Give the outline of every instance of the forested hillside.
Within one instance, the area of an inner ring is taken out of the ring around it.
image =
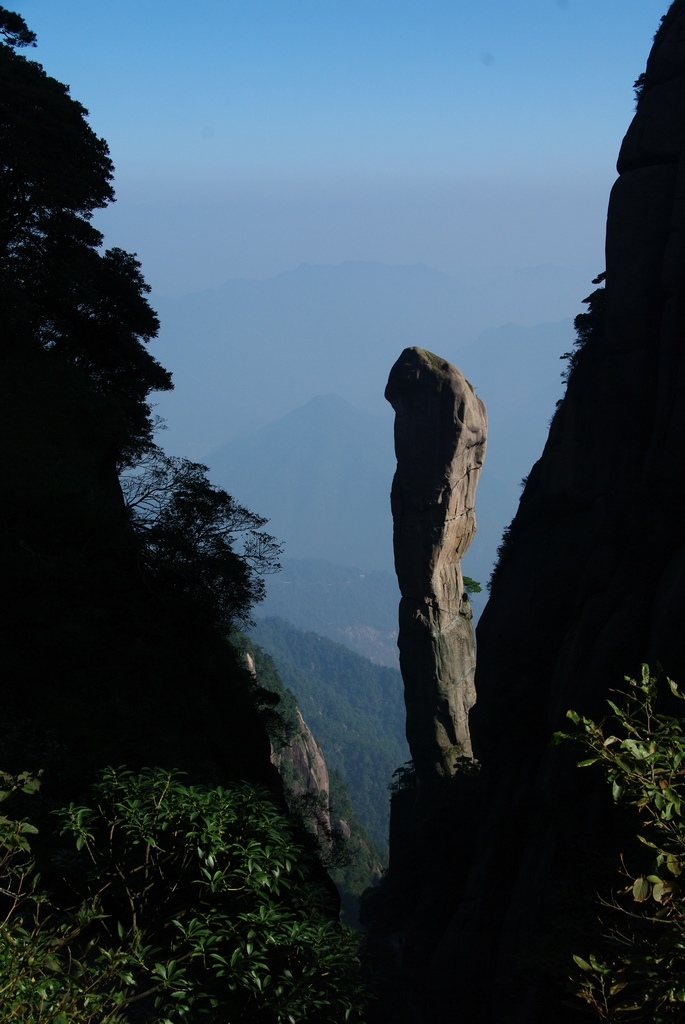
[[[399,671],[373,664],[342,645],[310,632],[297,629],[283,619],[268,618],[258,622],[249,635],[270,654],[285,684],[294,693],[308,723],[320,742],[328,763],[345,778],[355,809],[372,838],[382,851],[387,851],[389,804],[388,788],[394,772],[408,760],[409,755],[404,736],[404,707],[402,682]]]
[[[272,658],[244,634],[234,634],[232,641],[248,660],[255,679],[254,696],[271,741],[272,759],[277,766],[285,787],[286,800],[291,811],[317,840],[321,858],[338,887],[346,920],[357,926],[359,918],[359,898],[365,890],[379,880],[384,866],[382,856],[361,821],[351,800],[345,780],[339,772],[330,770],[317,743],[301,713],[294,695],[284,684]]]
[[[368,572],[315,558],[301,559],[283,558],[282,571],[270,579],[266,598],[255,611],[258,618],[284,618],[300,629],[319,634],[346,645],[372,662],[394,668],[398,667],[397,633],[399,592],[395,574],[390,572]]]

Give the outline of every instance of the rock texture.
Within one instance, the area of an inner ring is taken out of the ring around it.
[[[309,792],[325,797],[325,807],[326,823],[330,829],[330,814],[328,800],[330,790],[329,773],[324,756],[320,748],[298,708],[297,713],[297,731],[281,754],[280,759],[291,763],[296,777],[292,787],[294,793]]]
[[[398,642],[407,713],[407,738],[418,775],[422,781],[452,776],[458,757],[472,757],[467,714],[474,701],[475,645],[471,609],[463,584],[460,561],[475,533],[475,490],[485,454],[487,420],[484,404],[457,368],[421,348],[407,348],[391,369],[385,396],[395,410],[395,448],[398,466],[393,480],[391,500],[394,528],[394,558],[401,594]]]
[[[286,784],[289,795],[297,797],[306,792],[318,797],[316,815],[322,836],[329,835],[331,830],[330,795],[330,782],[328,768],[322,751],[302,715],[300,709],[296,707],[293,732],[287,743],[277,751],[271,746],[271,761],[278,769],[282,777],[287,772]],[[244,656],[247,668],[253,679],[260,682],[252,652],[246,651]]]

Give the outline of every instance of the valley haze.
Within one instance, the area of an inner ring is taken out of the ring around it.
[[[479,492],[479,530],[464,568],[485,583],[503,527],[515,512],[519,482],[541,450],[545,428],[559,394],[559,381],[546,362],[569,348],[574,334],[550,328],[548,349],[520,331],[573,320],[603,263],[605,198],[615,176],[615,152],[634,105],[632,87],[664,8],[660,0],[538,0],[521,5],[495,0],[475,4],[374,0],[322,4],[312,0],[160,4],[121,0],[115,8],[98,0],[18,0],[16,6],[38,34],[37,59],[87,104],[95,130],[107,139],[116,166],[117,203],[94,216],[108,243],[138,253],[163,325],[154,354],[173,372],[176,391],[157,400],[169,430],[159,438],[167,451],[214,464],[213,451],[264,430],[321,396],[335,395],[385,426],[369,429],[369,459],[388,450],[393,418],[382,397],[387,374],[402,348],[419,344],[461,367],[487,405],[490,417],[489,453]],[[223,463],[221,480],[239,500],[269,499],[254,510],[269,515],[289,557],[301,556],[301,540],[280,511],[285,494],[269,493],[266,471],[248,481],[237,464]],[[352,566],[390,568],[389,512],[374,498],[365,515],[371,532],[388,529],[387,539],[374,545],[374,565],[362,542],[334,554]],[[471,363],[468,350],[482,334],[518,324],[491,357],[516,370],[516,385],[495,386],[498,366],[484,367],[485,344]],[[318,484],[311,475],[301,483],[313,495]],[[526,336],[532,348],[513,353]],[[318,546],[311,556],[330,557]]]
[[[157,303],[163,327],[156,348],[174,374],[175,391],[158,399],[156,410],[169,424],[159,438],[165,448],[209,464],[213,478],[244,503],[270,518],[269,528],[285,545],[285,558],[314,558],[368,571],[392,571],[392,525],[388,500],[394,467],[392,411],[382,397],[389,370],[402,347],[418,344],[459,365],[485,402],[489,413],[488,454],[478,494],[478,532],[465,562],[466,573],[486,584],[503,529],[516,511],[520,482],[540,452],[555,404],[563,392],[561,355],[573,346],[572,316],[579,312],[596,270],[550,266],[473,272],[457,279],[424,265],[393,266],[357,261],[336,265],[305,265],[263,281],[234,280],[217,289]],[[535,323],[534,311],[539,308],[549,320]],[[483,595],[474,597],[476,612],[482,607]]]

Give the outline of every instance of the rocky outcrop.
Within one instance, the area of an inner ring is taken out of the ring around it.
[[[320,748],[298,708],[296,712],[297,718],[297,729],[279,756],[279,762],[288,761],[292,767],[295,776],[291,785],[292,791],[297,795],[303,792],[309,792],[325,797],[325,811],[327,824],[330,829],[330,813],[328,803],[330,788],[329,775],[324,756]]]
[[[407,737],[417,773],[423,782],[453,775],[458,757],[472,757],[467,715],[474,701],[475,646],[471,607],[464,589],[460,561],[475,533],[475,491],[485,452],[487,422],[484,404],[457,368],[421,348],[406,348],[391,370],[385,394],[395,411],[395,446],[397,461],[391,496],[394,530],[394,560],[401,594],[398,642],[407,713]]]
[[[309,792],[316,797],[316,818],[319,833],[324,836],[331,834],[330,795],[330,782],[328,768],[322,751],[302,715],[298,706],[294,708],[294,719],[290,724],[287,742],[278,744],[277,750],[271,742],[271,761],[278,769],[286,784],[288,795],[293,799]],[[257,684],[260,683],[254,657],[251,651],[247,650],[244,655],[247,669]]]
[[[477,703],[470,717],[474,752],[484,765],[474,830],[460,841],[472,850],[455,889],[442,888],[442,902],[429,877],[418,880],[422,930],[412,962],[423,956],[422,971],[405,1002],[417,1007],[407,1019],[452,1024],[456,1015],[467,1024],[537,1024],[586,1020],[585,1010],[569,1001],[564,990],[574,954],[591,948],[596,892],[612,881],[620,849],[612,804],[602,780],[576,770],[574,752],[549,746],[553,730],[563,725],[566,708],[602,716],[607,693],[644,662],[660,663],[671,677],[685,681],[685,545],[682,526],[685,488],[685,0],[675,0],[656,35],[637,111],[621,150],[618,179],[611,194],[607,224],[605,289],[594,295],[562,403],[555,416],[543,454],[531,471],[515,518],[505,538],[488,605],[478,627]],[[421,862],[428,877],[434,860],[444,860],[456,837],[433,816],[432,849],[424,843]]]

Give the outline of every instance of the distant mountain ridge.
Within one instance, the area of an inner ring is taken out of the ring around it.
[[[443,348],[454,336],[463,308],[453,278],[423,265],[390,267],[383,264],[352,262],[334,266],[306,264],[263,281],[233,280],[216,289],[174,300],[160,299],[158,309],[162,325],[158,349],[174,374],[176,392],[170,400],[161,397],[158,407],[177,437],[183,432],[190,454],[200,455],[225,440],[263,424],[267,409],[274,420],[317,395],[333,389],[344,398],[368,409],[383,409],[382,397],[387,371],[397,349],[418,342]]]
[[[266,599],[253,612],[257,619],[274,617],[286,619],[298,628],[314,632],[345,645],[374,663],[393,668],[398,668],[397,634],[399,593],[395,572],[367,572],[334,564],[321,559],[284,559],[282,571],[269,579]]]
[[[344,565],[353,564],[369,569],[392,569],[392,526],[388,499],[394,463],[391,425],[356,408],[337,395],[318,396],[274,422],[253,433],[226,443],[209,457],[213,478],[247,505],[269,518],[269,531],[285,542],[285,555],[294,558],[321,558]]]
[[[390,266],[385,264],[352,261],[336,265],[303,264],[266,280],[232,279],[219,288],[177,298],[154,297],[162,325],[159,339],[150,348],[173,373],[175,392],[157,399],[157,412],[169,421],[168,443],[174,451],[201,459],[216,446],[279,417],[317,395],[333,391],[367,411],[384,410],[383,393],[389,368],[405,346],[420,345],[460,365],[460,355],[484,330],[512,321],[524,324],[550,322],[579,312],[577,296],[586,294],[598,268],[537,267],[521,271],[504,268],[469,270],[455,278],[423,264]]]
[[[312,558],[371,571],[393,572],[389,491],[395,467],[392,410],[383,398],[388,372],[404,345],[420,344],[456,364],[472,383],[488,408],[488,451],[479,489],[476,513],[479,528],[464,563],[464,572],[485,585],[504,529],[516,512],[520,481],[541,452],[547,424],[563,391],[560,356],[573,345],[572,319],[523,327],[513,322],[489,329],[473,341],[468,331],[505,308],[523,315],[533,286],[538,286],[542,312],[550,308],[561,285],[574,276],[560,268],[543,267],[524,272],[497,271],[500,289],[481,297],[488,275],[483,272],[466,273],[458,280],[424,265],[402,266],[351,262],[338,265],[303,265],[264,281],[229,281],[221,288],[160,303],[162,330],[158,351],[173,371],[177,391],[159,398],[156,411],[170,418],[170,429],[160,437],[166,448],[209,463],[213,478],[245,505],[270,518],[270,529],[285,545],[285,558]],[[576,296],[589,292],[589,278],[575,292],[575,313],[583,309]],[[472,600],[477,615],[484,605],[484,595]]]
[[[395,465],[392,410],[384,401],[382,414],[374,416],[334,394],[319,395],[277,420],[220,446],[208,458],[214,479],[243,502],[270,518],[270,530],[285,543],[285,559],[318,559],[367,571],[393,573],[392,530],[389,496]],[[561,354],[572,346],[573,328],[569,320],[526,329],[512,323],[488,332],[458,354],[458,364],[488,408],[488,449],[477,498],[477,533],[465,560],[464,572],[486,585],[502,534],[517,509],[520,482],[543,446],[547,424],[563,391]],[[485,596],[474,595],[474,610],[479,614]],[[279,588],[279,581],[271,580],[269,586]],[[310,621],[297,623],[314,629]]]

